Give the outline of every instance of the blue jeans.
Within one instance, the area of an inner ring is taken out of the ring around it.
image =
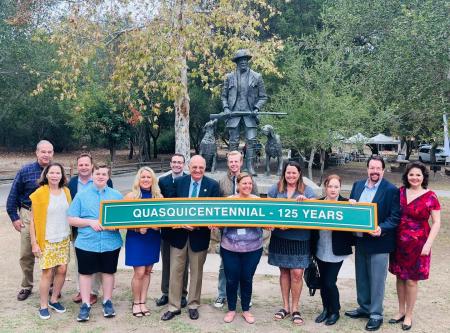
[[[226,279],[224,271],[223,260],[221,260],[220,269],[219,267],[218,286],[218,297],[225,298],[226,298]]]
[[[229,311],[235,311],[236,309],[238,287],[240,284],[241,307],[243,311],[248,311],[252,293],[252,284],[254,275],[262,254],[262,248],[249,252],[237,252],[229,251],[221,247],[220,251],[223,262],[226,281],[226,292]]]

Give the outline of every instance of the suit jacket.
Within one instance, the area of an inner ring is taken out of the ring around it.
[[[261,74],[249,69],[248,89],[247,100],[251,112],[256,109],[259,111],[267,101],[267,96]],[[223,86],[221,97],[223,109],[228,109],[233,112],[237,99],[238,94],[237,77],[236,71],[227,74]],[[244,118],[245,125],[248,127],[257,127],[256,117],[252,116],[247,116],[243,117],[231,117],[226,122],[226,127],[230,128],[234,128],[238,126],[241,118]]]
[[[210,240],[210,230],[204,226],[200,228],[196,228],[191,231],[182,228],[172,229],[168,229],[165,236],[170,245],[179,249],[183,248],[189,239],[191,249],[195,252],[200,252],[208,249]],[[205,176],[201,180],[201,186],[199,192],[199,197],[220,197],[219,184],[214,180]],[[184,198],[189,197],[189,191],[191,179],[191,175],[187,175],[175,179],[173,193],[173,197]]]
[[[352,232],[340,231],[332,231],[332,251],[334,255],[347,255],[352,254],[352,245],[354,245],[353,235]],[[315,255],[317,252],[317,245],[320,235],[318,230],[311,230],[311,239],[310,237],[311,245],[311,252]],[[341,196],[339,196],[337,201],[348,201],[348,199]],[[324,201],[325,197],[318,199]]]
[[[378,189],[372,202],[377,204],[377,210],[378,224],[382,231],[380,237],[374,237],[364,232],[363,237],[356,237],[356,246],[364,249],[366,253],[372,254],[381,253],[389,253],[394,251],[396,246],[395,233],[396,235],[396,229],[400,221],[400,211],[399,192],[398,188],[383,178],[379,185]],[[366,180],[354,182],[350,196],[350,199],[360,200],[359,199],[365,187]]]
[[[158,183],[159,187],[164,198],[170,198],[174,196],[173,192],[174,188],[174,179],[172,175],[172,173],[171,173],[167,175],[159,178]],[[163,240],[167,240],[167,237],[169,229],[165,228],[161,228],[161,236]],[[186,175],[183,171],[183,176]]]
[[[174,181],[174,179],[172,173],[171,173],[167,175],[159,178],[158,183],[159,187],[164,198],[168,198],[173,197]],[[186,175],[187,174],[183,172],[182,176]]]

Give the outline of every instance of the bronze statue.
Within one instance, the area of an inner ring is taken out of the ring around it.
[[[229,133],[229,151],[238,150],[240,135],[240,130],[241,124],[244,128],[246,144],[246,151],[245,166],[250,174],[256,175],[253,164],[255,159],[255,151],[257,131],[257,126],[259,122],[258,114],[261,109],[267,100],[264,84],[261,74],[250,69],[248,61],[253,57],[248,50],[242,49],[237,51],[232,59],[236,64],[236,70],[226,75],[221,96],[223,110],[223,114],[226,118],[226,127]]]
[[[200,146],[200,155],[205,159],[206,163],[206,170],[209,171],[214,172],[215,170],[217,155],[217,147],[215,135],[215,132],[217,120],[209,120],[203,127],[203,132],[205,133],[201,141]]]
[[[268,176],[270,175],[270,158],[277,158],[277,175],[280,176],[282,172],[283,167],[282,146],[281,141],[279,135],[275,133],[273,127],[270,125],[264,125],[261,130],[263,135],[267,136],[267,141],[265,147],[266,162],[265,165],[265,175]]]

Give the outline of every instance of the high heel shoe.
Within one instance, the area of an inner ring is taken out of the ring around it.
[[[401,322],[403,322],[403,321],[405,317],[405,315],[404,315],[398,319],[392,318],[387,322],[390,324],[397,324]]]

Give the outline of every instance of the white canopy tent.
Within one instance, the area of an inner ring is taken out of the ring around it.
[[[397,152],[401,150],[401,141],[385,135],[380,133],[375,136],[367,140],[366,145],[376,145],[379,152],[381,149],[385,149],[387,148],[382,146],[391,146],[396,145],[397,147],[396,152],[397,150]]]
[[[400,144],[400,140],[394,139],[393,138],[380,133],[373,137],[367,140],[367,144],[387,145],[396,145]]]
[[[358,133],[357,134],[352,136],[345,140],[344,139],[344,143],[349,144],[360,144],[358,143],[365,144],[368,140],[368,138],[363,135],[364,134]]]

